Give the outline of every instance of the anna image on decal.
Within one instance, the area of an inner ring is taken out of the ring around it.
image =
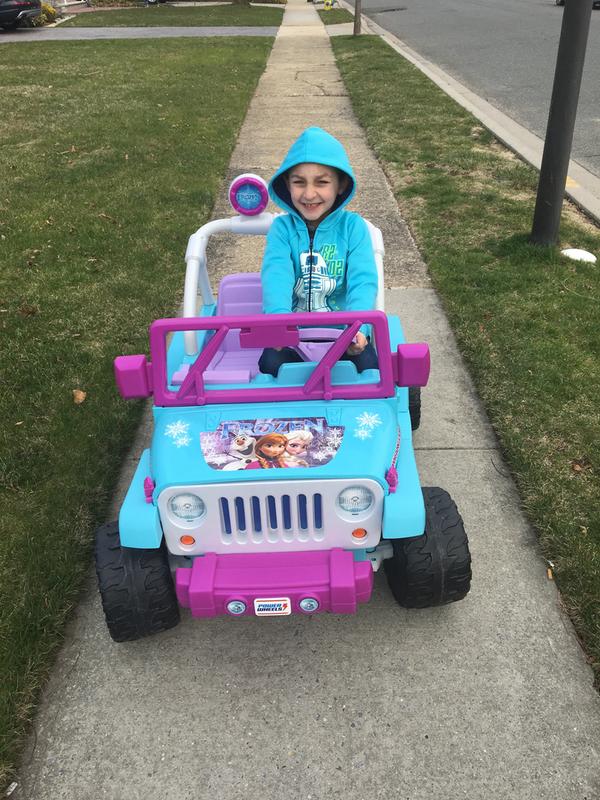
[[[254,469],[261,468],[265,469],[274,468],[284,468],[288,466],[283,458],[288,440],[286,436],[282,434],[268,434],[259,438],[256,442],[254,452],[256,460],[247,465],[245,469]]]
[[[308,449],[313,441],[313,435],[309,430],[302,429],[300,430],[294,430],[286,434],[287,441],[285,454],[283,455],[283,459],[288,467],[309,467],[308,462],[301,457],[306,455]]]

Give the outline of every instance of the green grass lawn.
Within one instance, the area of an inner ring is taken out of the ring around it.
[[[79,27],[182,26],[279,26],[284,12],[282,8],[276,7],[270,8],[233,5],[194,7],[173,7],[165,5],[99,11],[79,14],[61,24],[61,26]]]
[[[377,37],[336,37],[331,42],[356,112],[367,133],[368,141],[384,166],[432,276],[480,394],[518,484],[524,508],[538,534],[545,558],[552,562],[562,597],[600,680],[600,306],[600,268],[567,260],[554,248],[540,248],[529,244],[538,173],[506,150],[477,121]],[[561,247],[578,246],[600,255],[600,230],[566,205],[561,225]],[[497,537],[499,558],[502,552],[502,531],[481,533]]]
[[[11,773],[23,733],[89,566],[94,526],[104,520],[117,475],[140,418],[142,404],[118,399],[111,365],[116,354],[146,351],[148,324],[155,318],[176,314],[185,272],[184,255],[188,236],[208,219],[245,113],[269,54],[272,38],[236,39],[25,43],[0,48],[3,87],[0,102],[0,468],[0,790]]]

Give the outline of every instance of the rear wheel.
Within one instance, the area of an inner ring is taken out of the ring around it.
[[[117,523],[109,523],[98,528],[96,539],[96,569],[103,607],[110,636],[117,642],[131,641],[172,628],[179,622],[179,610],[164,545],[157,549],[134,549],[121,547]]]
[[[421,391],[420,387],[409,387],[408,391],[409,395],[409,412],[411,423],[411,427],[412,431],[416,431],[420,427],[421,413]]]
[[[401,606],[409,608],[423,608],[451,603],[464,598],[470,589],[471,575],[471,557],[462,519],[453,500],[447,492],[437,487],[422,488],[426,512],[425,533],[420,537],[392,540],[394,556],[384,561],[384,567],[392,593]]]

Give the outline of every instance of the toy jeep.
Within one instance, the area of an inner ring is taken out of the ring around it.
[[[116,523],[101,526],[97,534],[96,563],[103,606],[110,634],[117,641],[133,640],[175,626],[182,605],[196,617],[333,613],[353,613],[371,597],[374,572],[383,564],[393,595],[403,607],[425,607],[459,600],[469,592],[471,572],[467,538],[455,504],[443,489],[420,487],[411,437],[420,409],[416,388],[427,384],[430,354],[426,344],[406,344],[399,319],[381,311],[262,315],[260,275],[249,272],[223,278],[215,303],[208,279],[205,254],[208,237],[218,229],[264,235],[274,218],[264,211],[267,193],[261,180],[246,174],[232,184],[230,195],[239,216],[209,223],[192,236],[188,246],[183,318],[156,320],[150,327],[150,361],[143,355],[117,357],[115,364],[117,384],[124,398],[153,398],[154,429],[150,448],[143,453]],[[361,325],[369,325],[380,368],[358,374],[353,363],[341,359]],[[265,347],[295,347],[304,361],[282,365],[277,377],[259,373],[258,358]],[[379,231],[371,228],[380,272],[382,251]],[[413,387],[413,425],[409,405],[409,388]],[[202,292],[201,310],[196,305],[199,284]]]

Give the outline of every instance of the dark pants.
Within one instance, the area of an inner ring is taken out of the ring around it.
[[[272,348],[266,348],[263,352],[259,360],[258,365],[261,372],[266,374],[270,374],[276,377],[281,366],[285,363],[299,363],[303,362],[302,357],[292,348],[285,347],[280,350]],[[368,343],[365,348],[360,354],[352,356],[347,354],[343,355],[340,360],[350,361],[355,364],[356,368],[359,373],[367,369],[378,369],[378,363],[377,355],[372,345]]]

